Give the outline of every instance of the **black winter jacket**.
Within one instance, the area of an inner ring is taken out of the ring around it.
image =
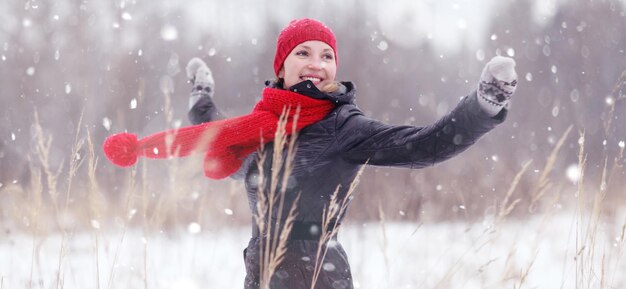
[[[505,119],[506,109],[495,117],[488,116],[479,105],[475,92],[463,98],[451,112],[431,125],[423,127],[388,125],[363,115],[354,102],[355,88],[352,83],[346,81],[338,92],[329,94],[321,93],[309,80],[293,86],[290,90],[315,98],[332,100],[337,106],[324,119],[301,130],[298,135],[293,170],[287,181],[285,209],[282,216],[286,216],[290,206],[299,192],[297,225],[304,226],[321,223],[323,209],[328,206],[331,196],[339,186],[339,198],[345,195],[361,166],[365,164],[380,166],[402,167],[414,169],[430,166],[448,159],[463,151],[476,142],[479,138]],[[279,270],[272,279],[271,288],[309,288],[312,274],[311,264],[315,259],[316,242],[297,237],[290,242],[287,255]],[[342,247],[338,244],[330,249],[324,262],[332,263],[333,270],[323,270],[315,288],[353,288],[348,262]],[[251,212],[256,213],[259,169],[257,163],[258,157],[256,153],[248,157],[236,176],[244,178]],[[253,221],[253,236],[246,251],[246,288],[258,288],[258,231]],[[190,119],[195,123],[215,120],[220,114],[210,98],[204,96],[189,112]],[[271,142],[265,146],[267,154],[264,166],[265,177],[271,172],[272,146]]]

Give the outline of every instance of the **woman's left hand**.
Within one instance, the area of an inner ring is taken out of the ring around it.
[[[511,57],[495,56],[485,66],[482,72],[477,94],[480,103],[484,110],[492,116],[497,114],[505,107],[507,107],[509,102],[517,87],[517,74],[515,70],[515,62]]]

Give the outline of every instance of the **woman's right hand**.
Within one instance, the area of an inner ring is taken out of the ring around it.
[[[196,104],[201,96],[205,94],[212,98],[214,94],[215,88],[215,83],[210,69],[202,59],[195,57],[188,62],[186,69],[186,73],[189,80],[192,85],[192,90],[193,92],[190,97],[189,104],[190,109]]]

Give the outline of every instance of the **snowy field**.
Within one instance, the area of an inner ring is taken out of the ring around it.
[[[479,223],[449,223],[427,224],[405,223],[372,223],[361,225],[347,225],[340,233],[339,239],[348,253],[352,266],[356,288],[626,288],[626,264],[623,260],[625,245],[623,233],[626,219],[621,215],[613,226],[607,222],[598,222],[598,226],[587,227],[589,220],[573,214],[562,213],[554,216],[543,215],[524,221],[508,221],[496,226],[487,221]],[[164,233],[144,234],[141,229],[112,228],[105,233],[105,228],[63,237],[59,234],[35,238],[31,235],[4,232],[0,242],[0,269],[2,288],[29,288],[32,280],[32,288],[171,288],[186,289],[209,288],[242,288],[244,273],[242,251],[249,237],[249,228],[237,228],[214,232],[203,231],[194,225],[177,233]]]

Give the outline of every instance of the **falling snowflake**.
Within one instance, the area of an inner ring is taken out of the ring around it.
[[[388,48],[388,43],[385,41],[383,40],[378,43],[377,48],[382,51],[386,51]]]
[[[127,215],[127,217],[129,220],[132,219],[137,212],[137,210],[138,209],[134,208],[130,210],[129,211]]]
[[[481,49],[480,49],[476,51],[476,59],[479,61],[483,61],[485,58],[485,52]]]
[[[173,41],[177,39],[178,37],[178,31],[176,27],[172,25],[166,25],[162,27],[160,32],[161,36],[162,39],[166,41]]]
[[[32,26],[32,22],[31,19],[27,18],[24,18],[22,21],[22,26],[24,27],[28,27]]]
[[[109,131],[111,128],[112,122],[108,117],[104,117],[102,121],[102,124],[107,131]]]
[[[507,55],[510,57],[514,57],[515,55],[515,50],[512,48],[508,48],[507,51]]]
[[[566,170],[566,175],[567,179],[574,183],[578,182],[578,181],[580,177],[580,170],[577,164],[573,164],[569,166],[568,166]]]
[[[325,263],[324,262],[323,266],[322,266],[325,271],[334,271],[336,268],[334,264],[329,262]]]
[[[533,80],[533,76],[532,73],[528,72],[525,77],[525,79],[529,82],[531,82]]]
[[[201,232],[201,227],[198,223],[194,222],[193,222],[188,225],[188,232],[191,234],[197,234]]]

